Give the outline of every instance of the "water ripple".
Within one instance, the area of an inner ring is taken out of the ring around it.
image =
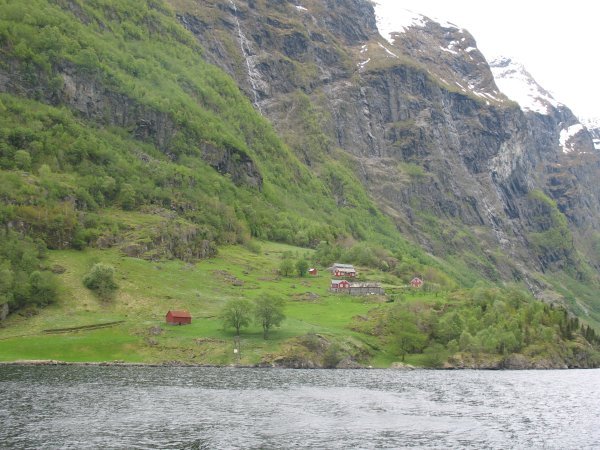
[[[420,371],[404,372],[377,370],[293,370],[60,366],[56,367],[2,366],[0,372],[0,447],[24,449],[240,449],[321,448],[325,449],[450,448],[550,448],[600,448],[600,370],[491,372],[483,371]]]

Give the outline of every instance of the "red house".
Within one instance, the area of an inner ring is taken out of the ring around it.
[[[411,280],[410,285],[414,288],[419,288],[423,285],[423,281],[420,278],[416,277]]]
[[[337,277],[352,278],[356,277],[356,271],[353,265],[347,264],[343,264],[335,263],[330,269],[333,276]]]
[[[166,316],[166,320],[167,324],[174,325],[191,324],[191,320],[192,318],[189,312],[184,310],[180,310],[176,311],[169,310]]]
[[[315,268],[309,268],[308,273],[310,274],[308,275],[316,276],[317,274],[317,269]]]

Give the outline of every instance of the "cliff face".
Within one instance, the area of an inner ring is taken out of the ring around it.
[[[579,242],[599,232],[600,197],[594,181],[600,167],[598,155],[586,130],[569,134],[564,132],[578,123],[566,106],[549,104],[545,114],[521,108],[500,91],[489,66],[469,33],[450,24],[439,24],[420,16],[401,30],[380,36],[375,11],[369,1],[234,1],[204,3],[202,7],[179,7],[178,17],[206,50],[206,58],[232,74],[260,112],[271,120],[304,162],[318,170],[321,153],[345,162],[360,178],[380,207],[395,220],[398,228],[438,256],[457,256],[492,279],[523,279],[542,297],[547,286],[538,273],[567,268],[582,276],[587,263],[598,264],[598,255],[580,249]]]

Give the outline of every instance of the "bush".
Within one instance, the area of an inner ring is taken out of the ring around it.
[[[29,275],[30,295],[32,302],[40,306],[46,306],[56,301],[58,297],[58,284],[56,279],[50,272],[34,271]]]
[[[336,368],[338,364],[342,361],[343,357],[343,353],[338,343],[334,343],[329,346],[323,357],[323,368]]]
[[[30,170],[31,168],[31,157],[29,153],[25,150],[16,150],[14,158],[15,158],[15,162],[18,168],[22,170]]]
[[[426,367],[437,368],[442,366],[446,357],[447,352],[444,346],[438,343],[434,343],[434,344],[428,347],[423,351],[424,355],[423,362]]]
[[[118,287],[114,279],[115,269],[110,265],[102,263],[96,263],[85,276],[83,279],[84,286],[93,291],[102,299],[108,299],[113,296]]]
[[[249,240],[244,243],[244,247],[249,251],[255,254],[260,255],[262,251],[261,245],[256,241],[254,240]]]

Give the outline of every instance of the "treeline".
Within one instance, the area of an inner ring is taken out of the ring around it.
[[[406,303],[399,301],[389,310],[380,309],[373,311],[368,322],[356,324],[357,329],[382,338],[401,359],[410,354],[423,354],[425,365],[440,366],[449,356],[459,353],[478,355],[508,355],[514,353],[521,353],[533,358],[551,357],[558,353],[567,358],[574,358],[577,351],[596,364],[600,364],[600,340],[591,327],[580,323],[579,319],[569,315],[565,309],[533,300],[529,294],[516,288],[499,288],[477,287],[468,291],[458,291],[448,297],[448,303]]]

